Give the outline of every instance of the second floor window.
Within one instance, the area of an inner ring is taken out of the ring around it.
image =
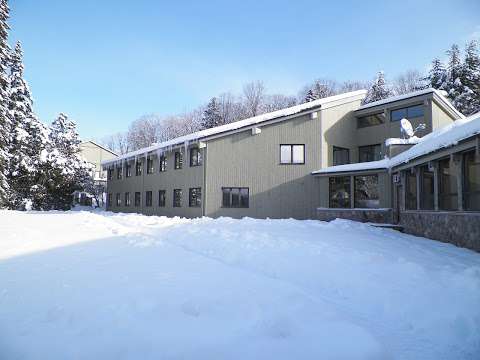
[[[379,144],[375,144],[377,145],[373,145],[363,146],[359,147],[359,162],[367,162],[381,160],[381,145]]]
[[[175,161],[174,168],[177,169],[182,169],[183,163],[183,156],[181,152],[177,151],[176,153],[175,151]]]
[[[153,198],[152,191],[146,191],[146,195],[145,206],[150,207],[151,207],[153,202]]]
[[[391,121],[399,121],[404,118],[409,119],[411,119],[424,116],[424,107],[421,103],[421,105],[417,105],[399,109],[392,110],[391,113]]]
[[[165,172],[167,169],[167,159],[165,155],[161,155],[163,156],[160,156],[159,165],[159,171],[161,172]]]
[[[131,205],[130,194],[131,193],[127,192],[125,194],[125,206],[129,206]]]
[[[139,192],[135,192],[135,200],[134,198],[135,203],[135,207],[139,207],[141,204],[141,193]]]
[[[191,148],[190,151],[190,166],[198,166],[202,165],[202,155],[200,149],[196,148]]]
[[[377,125],[385,123],[385,116],[383,112],[375,114],[374,114],[357,118],[357,128],[361,128],[366,127]]]
[[[117,179],[122,179],[122,167],[117,167]]]
[[[113,178],[114,169],[113,168],[109,168],[107,171],[107,176],[108,180],[112,180]]]
[[[126,176],[127,178],[132,176],[131,168],[131,166],[132,168],[131,163],[127,162],[126,165]]]
[[[166,205],[166,191],[164,190],[159,190],[159,195],[158,206],[161,207],[165,207]]]
[[[189,191],[189,206],[192,207],[200,207],[201,205],[201,188],[190,188]]]
[[[173,207],[181,207],[182,205],[182,190],[180,189],[174,189],[173,194]]]
[[[153,174],[154,170],[154,163],[153,158],[149,157],[147,159],[147,174]]]
[[[349,155],[349,150],[350,149],[333,146],[333,166],[338,165],[347,164],[350,162]]]
[[[305,164],[305,145],[301,144],[296,145],[280,145],[280,164]]]
[[[137,161],[136,164],[135,170],[136,174],[136,176],[141,176],[142,174],[142,170],[143,168],[142,163],[141,161]]]

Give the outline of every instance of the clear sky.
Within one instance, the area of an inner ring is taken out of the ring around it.
[[[35,100],[35,110],[44,122],[50,122],[58,112],[65,112],[76,120],[82,137],[98,139],[108,134],[126,130],[130,122],[146,113],[173,114],[190,110],[222,91],[241,92],[242,84],[254,80],[263,80],[268,91],[296,95],[302,86],[315,78],[324,77],[340,80],[355,79],[371,79],[378,70],[384,70],[390,78],[407,69],[424,70],[435,56],[443,57],[446,49],[453,43],[463,44],[472,37],[480,37],[480,0],[325,1],[241,0],[234,1],[76,0],[10,0],[11,16],[11,44],[18,39],[24,44],[26,77],[30,84]]]

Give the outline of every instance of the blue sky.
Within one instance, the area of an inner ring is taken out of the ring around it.
[[[302,86],[320,76],[339,80],[372,78],[378,70],[384,70],[390,78],[407,69],[424,70],[435,56],[443,57],[446,49],[454,42],[463,45],[471,37],[480,37],[480,4],[479,0],[377,1],[265,1],[255,0],[227,1],[81,0],[10,0],[11,16],[11,43],[20,39],[24,45],[26,74],[35,99],[35,110],[44,122],[49,122],[61,111],[76,119],[81,137],[99,139],[108,134],[126,130],[130,122],[147,113],[166,115],[190,110],[222,91],[241,92],[242,84],[254,80],[263,80],[268,91],[296,95]]]

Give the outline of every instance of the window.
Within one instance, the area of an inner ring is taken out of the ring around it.
[[[142,174],[143,165],[141,161],[137,161],[136,164],[135,173],[136,171],[136,176],[141,176]]]
[[[222,206],[226,208],[249,208],[249,188],[229,187],[222,187]]]
[[[192,207],[200,207],[201,205],[201,188],[190,188],[189,191],[189,206]]]
[[[417,184],[416,173],[412,173],[411,171],[407,171],[406,176],[405,200],[405,206],[406,210],[417,210]]]
[[[131,193],[127,192],[125,194],[125,206],[130,206],[131,204],[130,194]]]
[[[152,191],[146,191],[146,195],[145,206],[147,207],[151,207],[153,202],[153,200]]]
[[[141,204],[141,193],[139,192],[135,192],[135,200],[134,198],[135,203],[135,207],[139,207]]]
[[[359,147],[359,162],[363,162],[376,161],[381,159],[381,146],[380,144],[377,144],[373,145],[363,146]]]
[[[180,189],[174,189],[173,194],[173,207],[181,207],[182,199],[182,190]]]
[[[147,174],[153,174],[154,170],[154,162],[152,157],[148,157],[147,160]]]
[[[305,164],[305,145],[280,145],[280,164]]]
[[[420,185],[421,185],[420,192],[420,210],[434,210],[434,176],[433,172],[429,170],[427,165],[420,167],[420,174],[421,178]]]
[[[202,165],[202,155],[200,149],[196,148],[191,148],[190,151],[190,166],[198,166]]]
[[[378,175],[370,175],[366,176],[354,176],[354,185],[355,189],[354,196],[354,208],[378,208],[380,203],[379,202],[378,177]]]
[[[357,118],[357,128],[361,128],[366,127],[377,125],[385,123],[385,116],[383,112],[375,114],[374,114]]]
[[[439,209],[444,210],[458,210],[458,199],[457,182],[457,178],[454,172],[454,168],[450,167],[451,163],[449,158],[439,161],[439,186],[438,201]]]
[[[158,206],[161,207],[165,207],[166,205],[166,191],[164,190],[159,190],[159,199]]]
[[[175,152],[175,159],[174,168],[177,169],[182,169],[183,163],[183,156],[181,152]]]
[[[116,204],[117,206],[121,206],[121,195],[120,193],[116,193]]]
[[[480,156],[476,155],[474,150],[464,154],[464,191],[463,195],[464,197],[464,210],[480,210]]]
[[[350,180],[350,176],[342,176],[338,177],[329,177],[329,208],[351,208],[351,195]]]
[[[117,167],[117,179],[122,179],[122,167]]]
[[[424,116],[424,106],[422,105],[417,105],[409,107],[393,110],[391,112],[391,121],[398,121],[404,118],[409,119],[411,119]]]
[[[126,165],[126,176],[127,178],[132,176],[131,171],[131,163],[127,162]]]
[[[107,205],[108,207],[112,206],[112,193],[108,193],[107,200]],[[113,168],[112,171],[113,173]]]
[[[349,157],[349,150],[350,149],[333,146],[333,166],[338,165],[347,164],[350,162]]]
[[[167,169],[167,159],[165,155],[161,155],[160,157],[159,164],[159,171],[161,172],[165,172]]]
[[[112,168],[108,168],[107,172],[107,176],[108,180],[112,180],[113,178],[114,169]]]

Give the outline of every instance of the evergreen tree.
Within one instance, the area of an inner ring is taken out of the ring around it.
[[[430,86],[430,87],[441,90],[445,90],[446,86],[447,74],[445,67],[441,61],[437,58],[432,61],[432,65],[428,75],[427,80]]]
[[[216,98],[217,97],[213,97],[208,104],[204,112],[201,123],[203,129],[206,129],[218,126],[223,124],[220,108],[219,104]]]
[[[373,83],[368,91],[366,96],[364,100],[364,104],[377,101],[388,98],[388,97],[392,96],[392,92],[387,85],[385,79],[383,71],[377,73],[377,77]]]
[[[312,89],[309,89],[306,94],[305,98],[305,102],[309,102],[313,101],[317,99]]]
[[[8,164],[8,152],[7,147],[9,142],[10,126],[10,119],[8,108],[9,79],[8,78],[8,62],[10,50],[7,42],[8,38],[8,32],[9,28],[7,22],[9,15],[9,8],[6,0],[0,0],[0,207],[6,206],[9,192],[9,187],[7,182],[6,175]]]
[[[338,86],[336,82],[328,79],[317,79],[306,93],[305,95],[304,102],[308,102],[327,97],[331,96],[336,94]]]
[[[473,40],[467,44],[465,51],[465,57],[462,69],[461,81],[465,88],[463,93],[459,95],[458,102],[462,108],[462,112],[466,115],[470,115],[479,111],[480,111],[480,56],[477,42]]]

